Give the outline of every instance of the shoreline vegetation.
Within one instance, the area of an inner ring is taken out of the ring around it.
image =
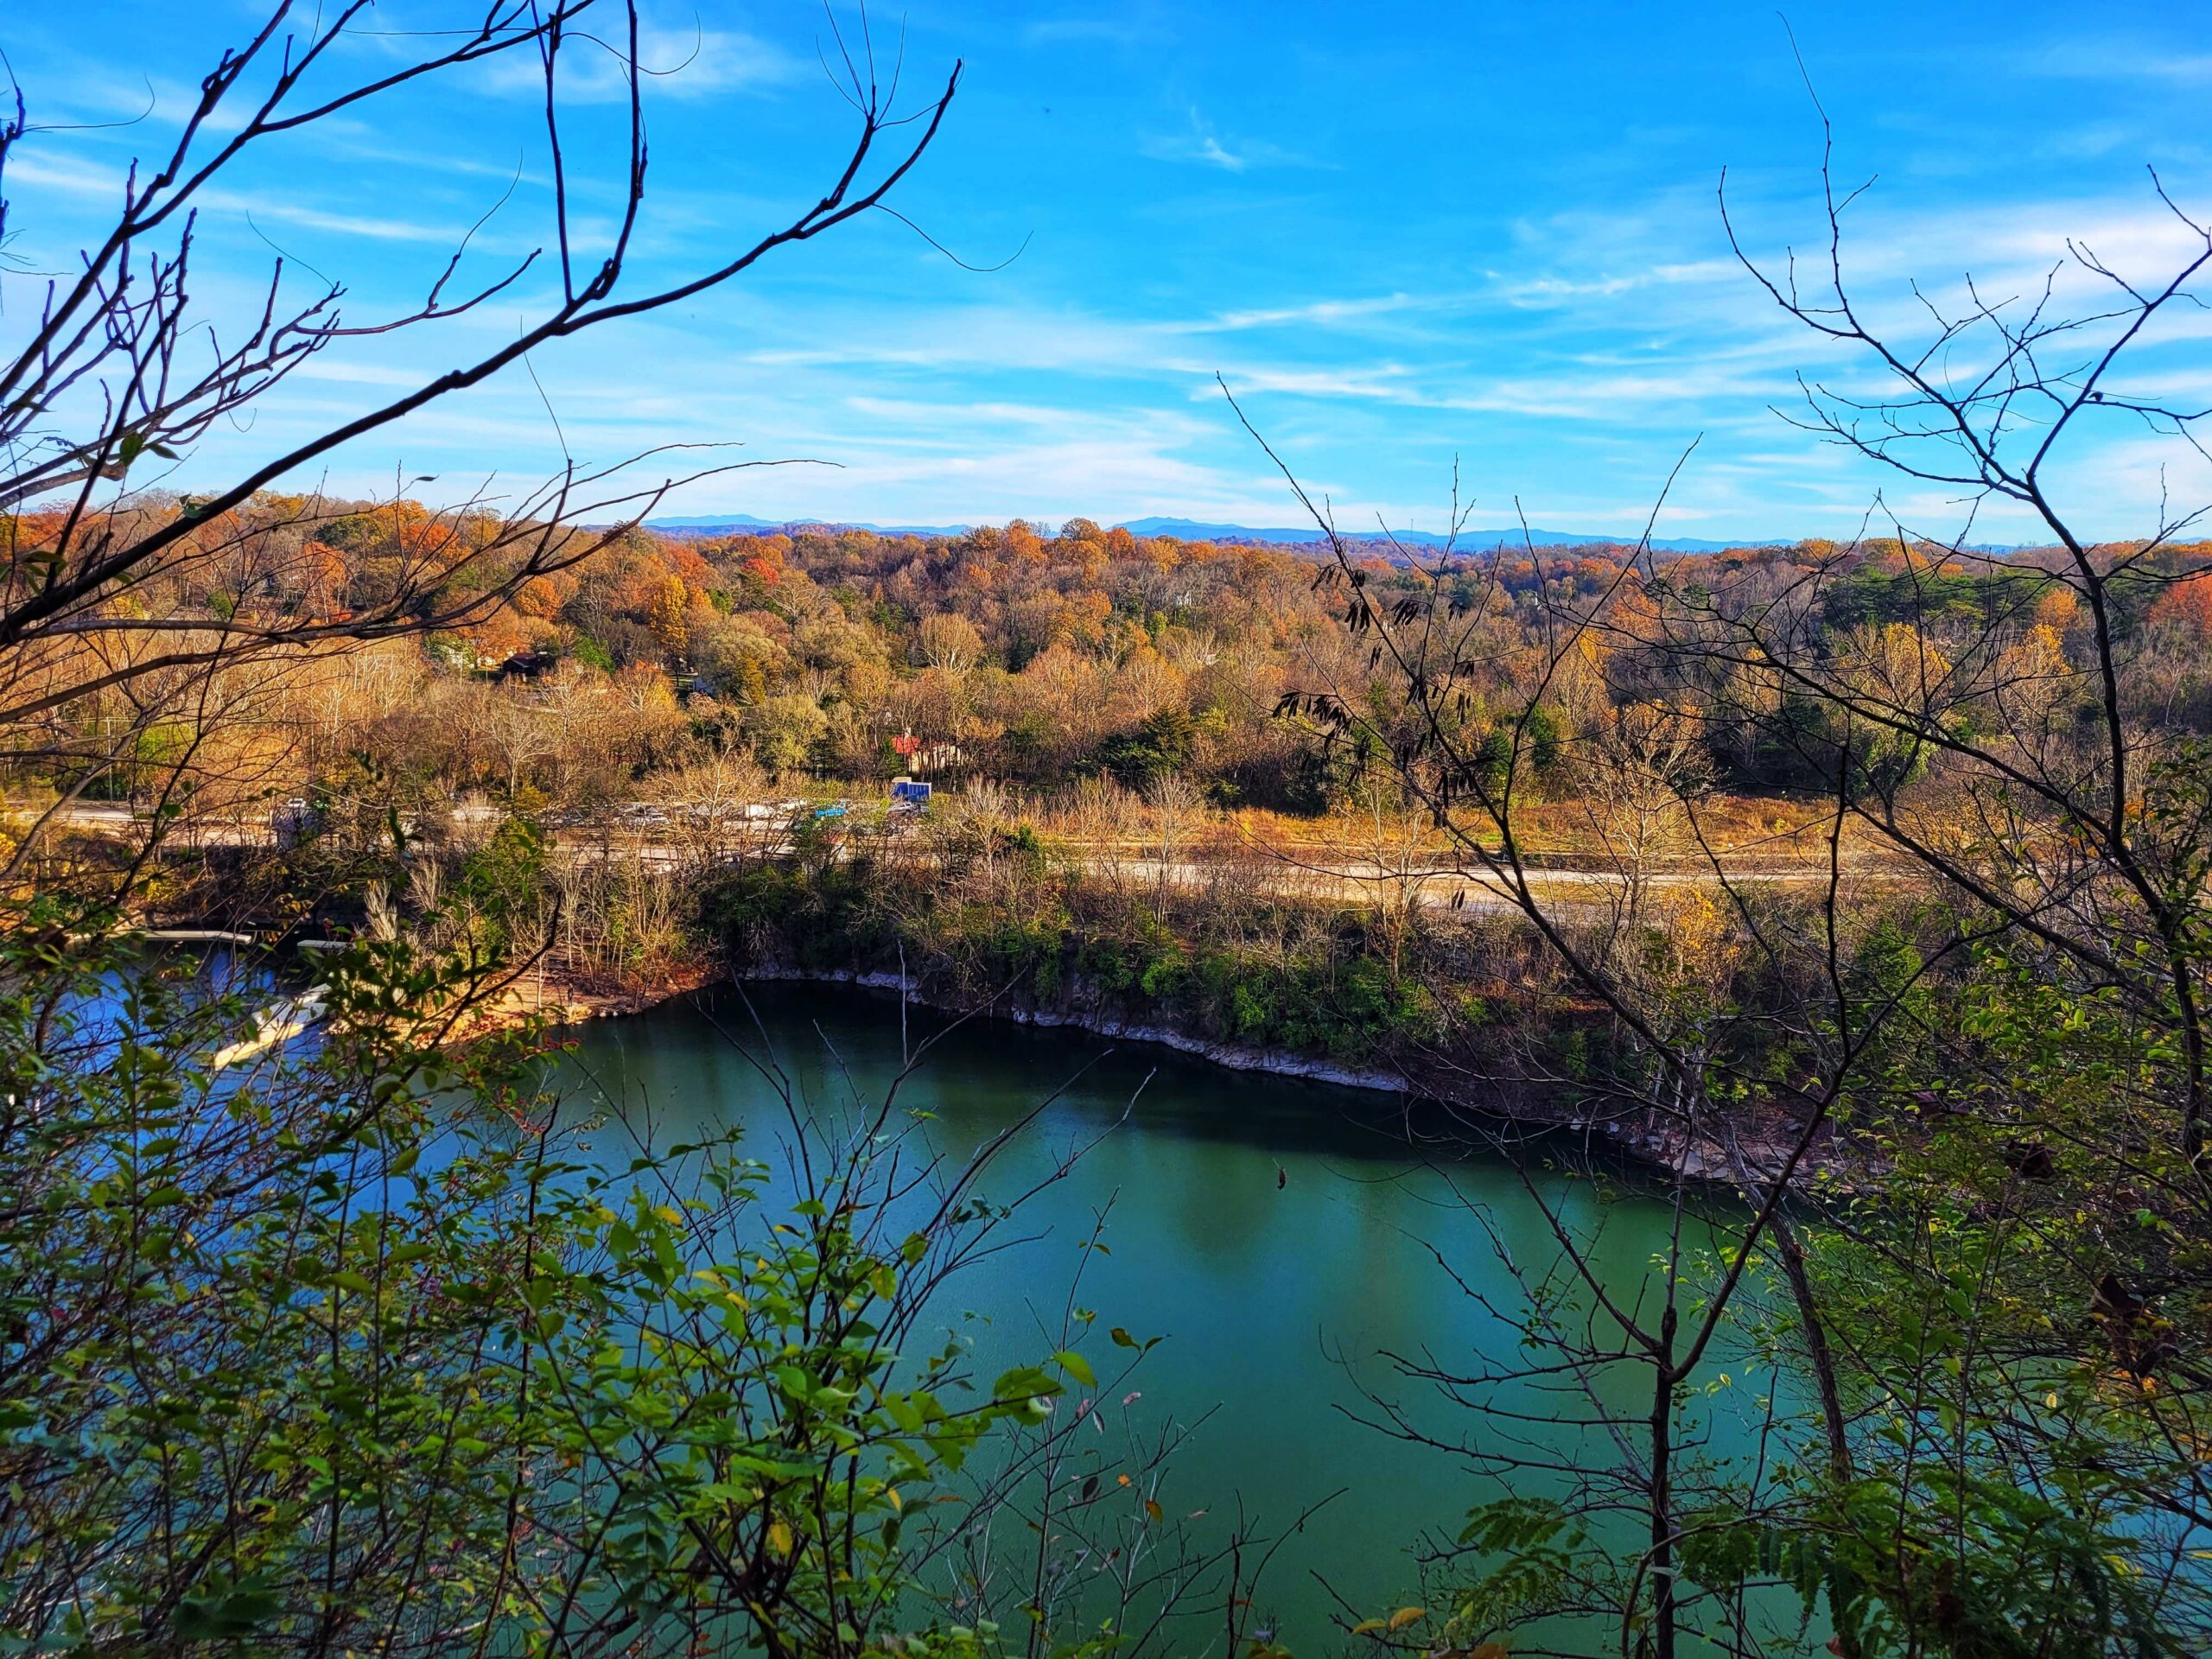
[[[696,982],[672,983],[665,991],[586,992],[558,1006],[557,1018],[564,1025],[638,1015],[719,985],[828,984],[899,995],[912,1006],[1041,1028],[1075,1028],[1109,1040],[1159,1046],[1218,1067],[1395,1096],[1412,1105],[1452,1105],[1455,1121],[1470,1128],[1457,1143],[1513,1154],[1516,1147],[1554,1144],[1562,1134],[1583,1136],[1582,1152],[1695,1182],[1737,1183],[1725,1148],[1712,1143],[1690,1148],[1652,1127],[1588,1117],[1543,1106],[1541,1093],[1528,1087],[1498,1089],[1478,1111],[1440,1098],[1404,1071],[1348,1065],[1292,1052],[1212,1039],[1169,1025],[1133,1022],[1099,1010],[1040,1007],[1007,998],[971,1007],[928,997],[894,972],[783,968],[764,963],[741,977],[717,971]],[[1818,1173],[1827,1178],[1843,1173],[1839,1164],[1823,1163]],[[1809,1183],[1815,1171],[1797,1178]]]
[[[982,780],[940,790],[925,812],[896,815],[881,797],[768,773],[739,754],[696,761],[645,801],[528,812],[481,799],[318,797],[285,835],[242,821],[169,846],[143,908],[149,923],[388,941],[526,965],[486,974],[450,1039],[472,1042],[544,1018],[559,1024],[637,1013],[725,979],[809,979],[906,990],[917,1005],[1160,1044],[1219,1065],[1409,1096],[1464,1116],[1469,1145],[1579,1134],[1590,1152],[1723,1183],[1781,1164],[1788,1126],[1740,1112],[1719,1138],[1684,1136],[1611,1076],[1624,1061],[1618,1021],[1579,988],[1522,914],[1481,893],[1414,806],[1374,779],[1348,786],[1328,813],[1300,818],[1215,803],[1172,773],[1139,790],[1103,777],[1039,792]],[[1544,802],[1541,882],[1586,948],[1672,986],[1711,975],[1722,897],[1656,810],[1630,860],[1616,856],[1580,801]],[[1706,804],[1741,880],[1778,899],[1790,893],[1789,855],[1819,830],[1802,801],[1714,797]],[[60,849],[87,864],[114,857],[131,818],[87,814],[67,824]],[[1796,1175],[1841,1175],[1854,1159],[1834,1136]],[[1883,873],[1859,858],[1868,904],[1883,903]]]
[[[1001,1001],[971,1007],[932,999],[894,972],[830,969],[811,969],[762,964],[739,976],[717,967],[678,973],[651,986],[617,988],[527,971],[476,1012],[473,1022],[456,1030],[454,1041],[467,1043],[540,1018],[556,1029],[605,1020],[633,1017],[722,985],[741,989],[748,984],[830,984],[901,995],[911,1006],[1048,1028],[1069,1027],[1111,1039],[1159,1045],[1230,1070],[1260,1071],[1349,1088],[1397,1094],[1418,1093],[1418,1087],[1402,1073],[1383,1069],[1355,1067],[1255,1046],[1211,1041],[1171,1027],[1135,1024],[1106,1014],[1067,1013]]]
[[[820,982],[899,993],[917,1007],[1158,1045],[1222,1066],[1385,1093],[1444,1108],[1465,1142],[1507,1149],[1532,1137],[1582,1136],[1586,1150],[1696,1180],[1734,1182],[1780,1163],[1786,1126],[1737,1122],[1730,1142],[1688,1137],[1649,1110],[1609,1109],[1607,1070],[1618,1062],[1607,1015],[1545,972],[1541,948],[1516,917],[1473,914],[1420,901],[1419,879],[1370,877],[1361,898],[1319,899],[1269,887],[1264,861],[1222,857],[1193,862],[1185,880],[1162,880],[1163,861],[1074,856],[1001,794],[947,798],[938,818],[894,836],[862,821],[831,831],[802,818],[791,851],[743,859],[716,872],[632,870],[615,888],[636,900],[638,885],[690,890],[693,905],[647,958],[582,970],[557,945],[561,923],[550,918],[523,931],[549,945],[454,1033],[465,1042],[541,1018],[557,1026],[636,1014],[723,982]],[[1840,1141],[1798,1170],[1799,1182],[1844,1174],[1853,1155]],[[1679,940],[1695,950],[1694,918],[1710,901],[1690,891]]]

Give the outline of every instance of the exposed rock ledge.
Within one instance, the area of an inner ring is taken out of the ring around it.
[[[1259,1071],[1343,1086],[1402,1094],[1421,1092],[1418,1086],[1397,1071],[1358,1068],[1248,1046],[1211,1042],[1170,1027],[1125,1022],[1108,1015],[1027,1008],[1010,1002],[993,1005],[984,1011],[991,1017],[1044,1027],[1075,1027],[1106,1038],[1158,1044],[1233,1070]],[[743,976],[756,981],[836,982],[896,992],[902,988],[899,976],[888,972],[816,971],[756,967]],[[906,995],[917,1003],[938,1007],[909,988]]]
[[[1788,1147],[1773,1136],[1745,1135],[1732,1151],[1709,1141],[1694,1141],[1667,1126],[1623,1120],[1590,1120],[1526,1103],[1498,1116],[1522,1130],[1578,1139],[1587,1154],[1618,1159],[1694,1184],[1738,1185],[1735,1169],[1764,1175],[1782,1168]],[[906,993],[918,1004],[953,1013],[975,1012],[1041,1027],[1072,1027],[1112,1039],[1154,1043],[1232,1069],[1257,1071],[1418,1098],[1435,1098],[1435,1092],[1399,1070],[1357,1067],[1249,1046],[1212,1042],[1170,1027],[1127,1022],[1097,1011],[1034,1009],[1010,1001],[973,1011],[950,1007],[916,994],[909,984]],[[887,971],[814,970],[766,965],[752,968],[741,977],[755,981],[832,982],[893,991],[903,988],[899,976]],[[1809,1176],[1810,1165],[1797,1178]]]
[[[1420,1081],[1395,1069],[1356,1066],[1249,1046],[1212,1041],[1167,1027],[1128,1022],[1096,1011],[1036,1009],[1009,1001],[980,1010],[962,1009],[919,995],[908,982],[905,993],[917,1004],[954,1014],[974,1013],[1042,1027],[1076,1027],[1110,1039],[1156,1044],[1223,1066],[1401,1096],[1431,1097]],[[1558,1134],[1579,1140],[1589,1153],[1618,1158],[1694,1183],[1737,1184],[1730,1171],[1740,1162],[1751,1173],[1777,1171],[1783,1165],[1784,1144],[1776,1135],[1745,1136],[1732,1152],[1711,1143],[1686,1144],[1686,1137],[1665,1126],[1625,1121],[1590,1121],[1525,1105],[1503,1116],[1524,1130]],[[481,1013],[467,1034],[479,1034],[537,1012],[562,1023],[640,1013],[729,977],[720,971],[700,968],[670,976],[649,988],[612,990],[580,986],[552,975],[537,985],[517,984],[497,1005]],[[813,970],[779,965],[757,965],[738,976],[740,981],[835,983],[896,992],[903,988],[899,976],[887,971]],[[1837,1165],[1832,1152],[1810,1160],[1796,1179],[1807,1179],[1815,1168]]]

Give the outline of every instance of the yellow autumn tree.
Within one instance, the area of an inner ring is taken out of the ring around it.
[[[656,642],[672,659],[686,657],[690,642],[690,595],[683,578],[671,575],[657,584],[646,607],[645,622]]]

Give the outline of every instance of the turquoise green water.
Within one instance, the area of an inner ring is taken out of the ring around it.
[[[1255,1516],[1269,1531],[1329,1499],[1276,1556],[1257,1599],[1273,1625],[1303,1652],[1332,1649],[1328,1623],[1342,1605],[1382,1611],[1414,1599],[1418,1540],[1457,1532],[1469,1508],[1502,1490],[1449,1452],[1413,1445],[1363,1424],[1378,1396],[1398,1402],[1423,1431],[1454,1444],[1507,1432],[1397,1374],[1388,1356],[1427,1353],[1451,1369],[1514,1360],[1516,1336],[1459,1283],[1510,1307],[1516,1296],[1492,1234],[1535,1270],[1556,1259],[1550,1230],[1521,1174],[1498,1157],[1471,1153],[1447,1161],[1414,1155],[1381,1096],[1214,1067],[1147,1045],[1114,1045],[1087,1033],[976,1020],[947,1036],[900,1094],[902,1104],[938,1115],[927,1131],[947,1153],[964,1154],[1062,1088],[1065,1091],[995,1164],[985,1190],[1001,1198],[1037,1180],[1077,1145],[1098,1142],[1021,1213],[1018,1243],[957,1279],[947,1294],[1026,1358],[1043,1356],[1096,1211],[1110,1205],[1104,1254],[1086,1267],[1079,1300],[1098,1312],[1096,1351],[1110,1325],[1161,1338],[1128,1386],[1142,1393],[1133,1416],[1198,1427],[1173,1461],[1166,1501],[1179,1513]],[[737,1123],[760,1128],[754,1154],[769,1158],[782,1108],[725,1031],[766,1036],[804,1095],[819,1105],[875,1096],[899,1068],[901,1039],[896,998],[837,988],[769,986],[751,993],[759,1026],[734,992],[713,993],[708,1015],[688,1003],[585,1027],[572,1067],[664,1146]],[[1658,1203],[1630,1198],[1611,1205],[1593,1259],[1598,1275],[1630,1302],[1664,1242],[1669,1213]],[[1584,1223],[1597,1212],[1591,1189],[1554,1172],[1531,1171],[1537,1190]],[[1533,1416],[1574,1414],[1586,1402],[1529,1389],[1507,1397]],[[1573,1430],[1517,1427],[1546,1453],[1572,1450]],[[631,1148],[608,1128],[609,1161]],[[1724,1443],[1744,1431],[1724,1421],[1713,1430]],[[915,1037],[935,1025],[914,1011]],[[1590,1632],[1598,1651],[1618,1639]]]

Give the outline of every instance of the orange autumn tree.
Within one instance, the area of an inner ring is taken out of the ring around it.
[[[2150,607],[2150,620],[2174,626],[2198,643],[2212,642],[2212,569],[2198,571],[2170,586]]]

